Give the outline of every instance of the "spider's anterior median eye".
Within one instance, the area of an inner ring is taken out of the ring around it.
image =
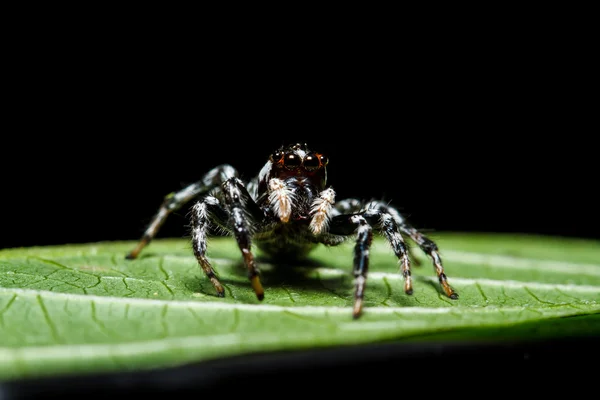
[[[291,170],[299,167],[301,163],[301,160],[298,155],[297,155],[293,153],[287,153],[284,157],[284,165],[286,168]]]
[[[305,168],[306,169],[310,171],[314,170],[319,168],[320,166],[319,158],[315,155],[313,154],[308,154],[304,159],[303,164]]]

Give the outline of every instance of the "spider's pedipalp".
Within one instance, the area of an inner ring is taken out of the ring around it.
[[[277,178],[274,178],[269,181],[269,197],[268,197],[271,208],[275,214],[281,221],[285,223],[289,222],[290,217],[292,213],[292,209],[294,204],[294,193],[285,183],[285,182]]]
[[[317,235],[327,230],[331,216],[331,212],[335,201],[335,192],[332,188],[328,188],[320,193],[318,197],[313,201],[310,213],[312,217],[309,227],[313,234]]]

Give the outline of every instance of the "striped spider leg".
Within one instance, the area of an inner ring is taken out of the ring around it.
[[[229,178],[238,176],[238,173],[231,165],[223,164],[212,169],[207,173],[203,177],[200,181],[191,184],[177,192],[168,194],[164,199],[158,211],[153,218],[135,247],[126,255],[126,259],[136,259],[140,253],[152,240],[156,235],[168,217],[171,213],[178,210],[190,201],[208,193],[212,190],[218,187]]]
[[[251,239],[254,225],[265,218],[265,214],[251,197],[242,181],[235,176],[223,182],[220,190],[198,202],[194,206],[192,212],[192,243],[194,254],[203,270],[217,291],[218,297],[224,297],[224,291],[206,257],[208,230],[211,223],[215,223],[221,228],[233,234],[243,257],[244,263],[247,269],[250,283],[259,301],[264,299],[264,290],[260,281],[259,274],[251,248]]]
[[[413,291],[411,274],[409,250],[402,235],[407,235],[431,258],[440,284],[446,295],[452,299],[457,299],[458,295],[449,285],[436,244],[409,224],[396,209],[380,201],[371,201],[363,207],[361,202],[356,199],[345,199],[337,205],[332,213],[330,227],[328,233],[332,235],[349,235],[356,231],[356,243],[354,249],[354,259],[353,272],[355,279],[355,288],[353,314],[355,319],[361,315],[369,262],[369,252],[372,241],[373,228],[384,236],[390,244],[400,263],[400,269],[404,279],[404,293],[411,295]],[[325,235],[323,240],[326,244],[329,240]]]
[[[208,215],[212,216],[217,225],[227,228],[229,219],[228,214],[221,206],[221,202],[215,197],[207,194],[211,192],[223,193],[226,201],[234,216],[236,238],[244,255],[244,260],[249,270],[251,282],[258,298],[262,299],[263,291],[250,249],[248,228],[240,202],[241,198],[250,198],[239,180],[237,171],[229,165],[224,164],[210,170],[201,180],[190,185],[177,192],[167,195],[159,209],[134,249],[126,255],[126,259],[134,259],[138,257],[143,248],[147,246],[156,235],[168,216],[193,199],[205,196],[202,200],[197,202],[192,209],[192,242],[194,254],[200,266],[211,282],[219,297],[224,297],[224,290],[206,256],[206,249],[207,231],[209,227]],[[261,213],[254,203],[249,203],[255,205],[250,209],[256,214]]]

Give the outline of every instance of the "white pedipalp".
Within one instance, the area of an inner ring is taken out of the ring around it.
[[[279,219],[284,223],[288,222],[291,216],[294,200],[294,194],[292,190],[288,188],[284,181],[274,178],[269,181],[269,201],[271,208]]]
[[[328,188],[320,193],[318,197],[314,201],[312,205],[311,212],[312,218],[309,226],[313,234],[317,235],[327,230],[331,216],[333,205],[335,201],[335,192],[332,188]]]

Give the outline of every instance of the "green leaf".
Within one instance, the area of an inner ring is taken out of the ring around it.
[[[134,245],[132,241],[0,250],[0,378],[6,379],[67,373],[153,368],[252,352],[403,340],[408,341],[447,338],[458,340],[556,337],[600,333],[600,242],[531,236],[439,233],[432,236],[440,248],[449,282],[459,293],[459,300],[450,300],[441,293],[431,263],[420,251],[416,254],[423,264],[413,267],[414,295],[405,295],[397,262],[389,246],[379,238],[373,243],[363,317],[353,321],[352,242],[336,248],[319,248],[305,266],[273,265],[258,257],[266,297],[262,303],[256,299],[242,266],[240,253],[233,238],[212,238],[207,252],[226,289],[226,298],[216,298],[215,291],[198,266],[187,241],[170,239],[154,240],[136,261],[123,258]]]

